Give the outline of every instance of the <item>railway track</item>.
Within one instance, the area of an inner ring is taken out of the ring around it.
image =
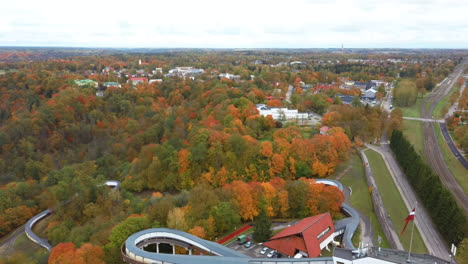
[[[423,122],[424,148],[426,157],[429,164],[439,176],[444,185],[451,191],[458,203],[468,215],[468,197],[448,168],[442,155],[435,133],[435,126],[433,122]],[[437,87],[428,98],[427,97],[421,106],[421,118],[432,118],[432,114],[437,104],[444,96],[448,94],[456,81],[461,75],[466,64],[466,60],[457,66],[452,74]]]

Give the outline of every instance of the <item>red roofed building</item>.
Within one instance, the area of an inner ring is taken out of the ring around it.
[[[322,126],[320,129],[320,134],[322,135],[326,135],[328,132],[330,128],[327,126]]]
[[[292,257],[299,253],[303,254],[304,256],[312,258],[317,257],[321,254],[321,250],[329,244],[334,239],[333,235],[335,231],[332,219],[329,213],[325,213],[316,216],[305,218],[296,224],[285,229],[276,235],[269,241],[264,243],[264,245],[281,253]]]

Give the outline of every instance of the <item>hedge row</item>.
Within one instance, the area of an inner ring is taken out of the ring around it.
[[[401,131],[395,130],[392,133],[390,146],[396,157],[399,164],[403,170],[413,188],[416,192],[432,219],[435,225],[447,243],[448,244],[453,243],[457,245],[463,240],[467,225],[466,215],[456,202],[452,195],[442,183],[437,174],[426,164],[407,139],[406,139]]]

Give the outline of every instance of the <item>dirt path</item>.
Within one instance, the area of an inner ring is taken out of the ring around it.
[[[21,226],[7,236],[7,238],[1,241],[0,244],[0,256],[9,256],[13,254],[14,252],[14,244],[16,240],[24,231],[24,225]]]

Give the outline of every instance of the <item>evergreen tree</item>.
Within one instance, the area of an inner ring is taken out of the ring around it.
[[[271,229],[272,225],[270,220],[267,215],[265,203],[261,206],[261,210],[258,216],[256,217],[254,231],[253,235],[253,239],[257,242],[264,242],[269,240],[272,234]]]

